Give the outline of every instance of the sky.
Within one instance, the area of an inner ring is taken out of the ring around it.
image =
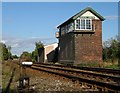
[[[57,26],[62,23],[68,19],[72,16],[89,6],[90,7],[91,7],[100,14],[106,19],[103,23],[102,29],[103,29],[102,33],[102,37],[103,41],[105,41],[109,39],[118,35],[118,3],[116,2],[91,2],[26,2],[28,3],[22,2],[3,2],[2,5],[2,42],[4,42],[6,44],[11,46],[12,47],[11,51],[13,55],[14,54],[20,55],[23,51],[27,51],[31,52],[34,50],[35,46],[35,42],[42,41],[43,44],[46,45],[53,43],[58,42],[56,38],[55,37],[55,32],[58,31]]]

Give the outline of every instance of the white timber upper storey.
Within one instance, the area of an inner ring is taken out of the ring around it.
[[[80,16],[83,17],[93,17],[94,19],[101,20],[99,18],[89,11],[86,11],[85,13]]]
[[[58,25],[59,31],[60,33],[58,34],[62,35],[66,33],[73,32],[71,31],[77,30],[75,31],[80,30],[78,31],[82,30],[80,31],[86,31],[84,30],[89,31],[87,30],[92,31],[94,31],[94,24],[92,22],[93,19],[99,20],[103,20],[101,21],[105,20],[102,16],[92,9],[92,8],[89,7],[85,9],[80,12],[69,19],[65,22],[59,26]]]

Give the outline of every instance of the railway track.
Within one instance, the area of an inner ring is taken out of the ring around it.
[[[120,84],[119,80],[120,82],[120,76],[111,76],[110,74],[96,73],[97,72],[83,70],[75,69],[64,68],[52,66],[40,65],[34,65],[34,66],[46,68],[53,69],[57,71],[61,71],[67,73],[73,74],[79,76],[83,76],[81,77],[85,76],[83,77],[88,78],[94,79],[92,78],[99,80],[101,80],[106,82],[110,82],[110,81],[115,84],[118,85],[120,85],[119,82]]]
[[[42,65],[55,66],[65,68],[69,68],[76,69],[89,71],[93,71],[97,73],[101,73],[105,74],[116,75],[120,76],[120,69],[111,69],[105,68],[91,67],[85,67],[71,66],[67,66],[56,64],[49,64],[43,63],[39,63],[37,64],[33,64],[36,65],[40,65],[44,64]]]
[[[91,68],[90,69],[91,70],[87,70],[90,68],[87,68],[86,66],[84,70],[81,66],[80,68],[78,67],[73,66],[71,67],[61,65],[45,64],[33,64],[33,66],[29,67],[35,70],[37,70],[48,73],[49,74],[55,76],[57,75],[58,76],[61,78],[68,78],[66,79],[70,80],[75,83],[79,84],[81,87],[84,86],[90,89],[100,91],[106,91],[110,92],[109,91],[113,93],[120,93],[120,76],[119,72],[116,72],[120,70],[113,70],[109,69],[109,71],[107,68],[107,70],[99,68],[99,71],[97,71],[98,69],[98,67],[96,71],[95,69],[97,68]]]
[[[37,65],[39,64],[35,64],[30,68],[42,71],[53,74],[68,78],[69,79],[73,81],[77,81],[80,83],[78,84],[84,83],[87,87],[89,86],[91,88],[96,89],[96,88],[102,91],[112,91],[116,93],[120,92],[120,76],[118,74],[113,76],[114,75],[110,75],[113,73],[106,74],[98,73],[97,74],[95,70],[94,73],[92,70],[92,72],[87,70],[75,69],[75,68],[73,69],[66,67],[67,68],[60,66],[41,64]]]

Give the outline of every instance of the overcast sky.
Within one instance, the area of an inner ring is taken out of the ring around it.
[[[21,2],[15,3],[12,2],[10,3],[7,2],[2,4],[2,27],[3,37],[2,41],[8,45],[10,45],[12,48],[12,53],[15,54],[19,55],[24,51],[28,51],[30,52],[34,50],[35,46],[35,42],[40,41],[42,41],[45,45],[57,42],[57,40],[55,37],[55,32],[57,31],[56,27],[60,24],[65,21],[69,18],[82,10],[87,7],[91,7],[100,14],[104,17],[107,19],[103,22],[103,34],[102,32],[103,41],[105,41],[109,39],[118,35],[118,3],[112,2],[104,3],[106,2],[100,3],[96,3],[90,2],[92,3],[85,2],[87,3],[82,2],[68,3],[70,2],[59,3],[55,3],[51,2],[47,3],[38,2],[34,3],[30,2],[26,3],[19,3]]]

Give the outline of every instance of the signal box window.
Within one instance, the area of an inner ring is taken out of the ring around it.
[[[75,20],[75,30],[92,30],[92,20],[90,19],[79,19]]]

